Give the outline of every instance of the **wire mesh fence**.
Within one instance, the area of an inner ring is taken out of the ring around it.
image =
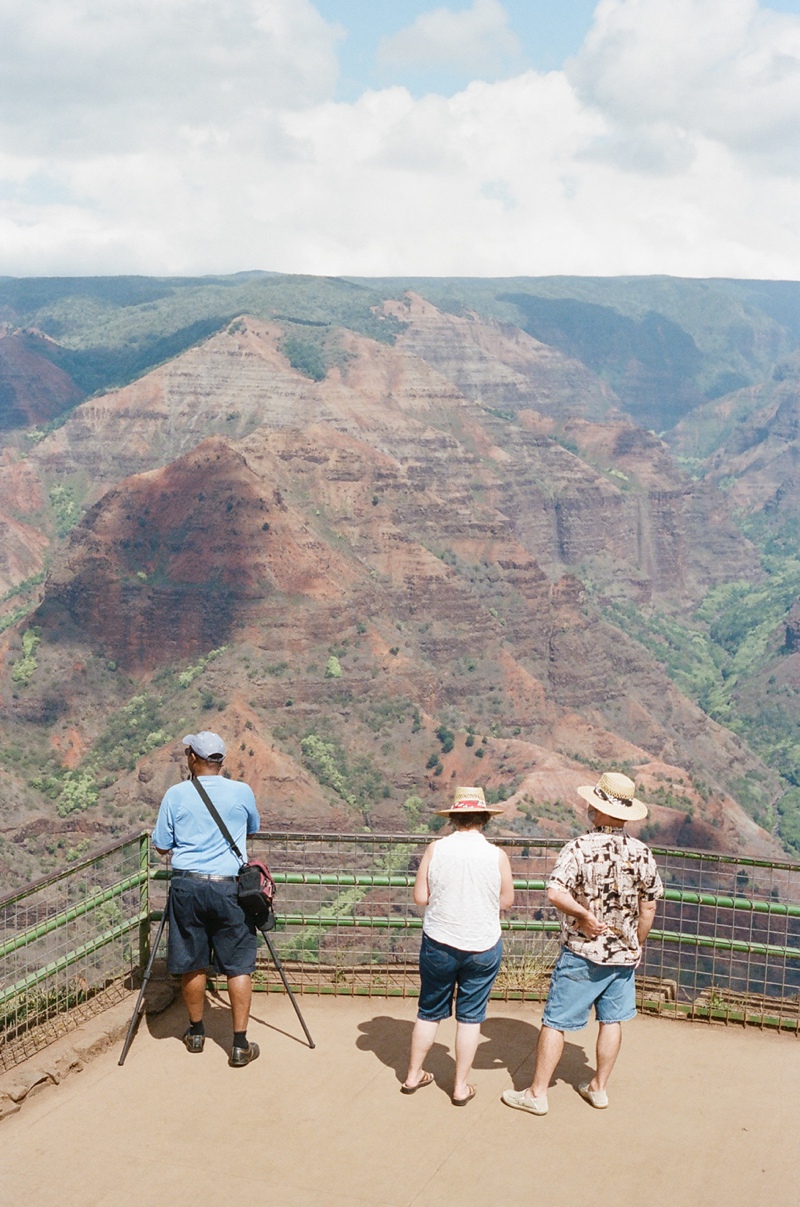
[[[646,944],[642,972],[664,986],[665,997],[654,1006],[662,1013],[682,1013],[690,1017],[750,1022],[800,1031],[800,865],[683,851],[655,849],[665,887],[665,898],[659,905],[653,934]]]
[[[56,875],[44,878],[0,900],[0,1070],[11,1068],[93,1014],[122,999],[141,961],[148,934],[148,841],[138,833],[112,845]]]
[[[278,926],[274,942],[284,968],[302,991],[323,993],[342,993],[373,996],[417,996],[419,988],[417,965],[424,911],[412,902],[414,875],[430,835],[334,835],[274,833],[257,835],[254,846],[257,856],[268,861],[278,886],[277,906]],[[558,950],[556,917],[543,918],[543,891],[528,895],[509,915],[504,938],[505,955],[494,996],[538,996],[546,986]],[[524,855],[524,872],[543,881],[548,851],[544,848]],[[278,989],[280,980],[265,956],[258,964],[257,986]]]
[[[800,1030],[800,865],[685,851],[655,849],[665,888],[637,978],[640,1009],[678,1017],[740,1021]],[[335,835],[274,833],[257,835],[254,853],[268,861],[278,883],[276,951],[299,991],[413,997],[418,993],[417,963],[423,911],[412,903],[413,878],[429,836]],[[538,1000],[546,996],[550,973],[558,953],[558,914],[545,900],[546,882],[562,843],[531,840],[495,839],[509,853],[517,891],[514,907],[504,917],[504,960],[493,994],[494,998]],[[257,969],[257,987],[279,989],[277,973],[264,958]]]
[[[134,835],[65,870],[0,900],[0,1070],[9,1068],[125,994],[148,957],[151,932],[162,915],[168,875],[151,854],[147,835]],[[643,1010],[673,1017],[742,1022],[800,1030],[800,865],[655,848],[665,890],[637,977],[639,1004]],[[324,994],[415,997],[419,990],[417,967],[423,910],[413,904],[413,878],[430,835],[333,835],[273,832],[256,835],[250,842],[251,855],[268,861],[278,884],[275,948],[294,990]],[[509,854],[516,887],[516,905],[503,917],[504,959],[492,996],[507,1000],[543,1000],[558,952],[558,914],[546,901],[545,888],[561,842],[496,838]],[[255,989],[282,990],[279,975],[262,947],[255,976]]]

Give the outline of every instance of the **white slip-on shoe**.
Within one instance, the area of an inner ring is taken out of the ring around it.
[[[605,1090],[592,1091],[589,1087],[589,1082],[579,1085],[578,1090],[579,1094],[596,1109],[605,1109],[608,1105],[608,1097]]]
[[[539,1116],[547,1114],[549,1109],[547,1097],[533,1098],[527,1095],[526,1090],[518,1091],[509,1089],[503,1092],[502,1097],[503,1102],[513,1108],[523,1110]]]

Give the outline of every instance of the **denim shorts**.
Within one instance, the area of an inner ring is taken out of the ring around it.
[[[433,940],[423,932],[419,963],[421,983],[419,1001],[418,1018],[429,1021],[439,1021],[451,1016],[454,994],[456,1001],[456,1020],[465,1023],[479,1023],[484,1021],[490,993],[500,967],[502,955],[502,940],[498,939],[494,946],[481,952],[465,951]]]
[[[598,1022],[614,1023],[627,1021],[636,1015],[634,970],[633,966],[595,964],[563,947],[553,972],[549,992],[542,1019],[543,1024],[554,1029],[565,1031],[583,1030],[589,1020],[590,1012],[593,1004]]]
[[[186,877],[173,877],[170,887],[168,916],[169,926],[168,949],[168,970],[173,976],[204,969],[212,965],[226,976],[250,974],[255,968],[257,944],[254,924],[247,919],[237,899],[237,886],[235,881],[228,882],[196,880]]]

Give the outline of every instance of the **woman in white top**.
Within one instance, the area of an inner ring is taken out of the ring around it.
[[[457,788],[453,807],[436,812],[448,817],[454,828],[451,834],[428,845],[415,878],[414,903],[426,907],[420,956],[421,983],[418,1014],[412,1035],[410,1065],[401,1092],[409,1094],[433,1082],[433,1075],[421,1068],[437,1034],[439,1022],[451,1015],[454,995],[456,1003],[456,1069],[451,1101],[461,1107],[474,1097],[475,1087],[467,1083],[477,1047],[491,989],[501,964],[502,946],[499,911],[513,905],[514,891],[510,864],[506,853],[487,841],[482,832],[492,815],[503,810],[487,806],[482,788]]]

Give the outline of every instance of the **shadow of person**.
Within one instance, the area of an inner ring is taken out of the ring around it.
[[[515,1018],[494,1017],[487,1018],[481,1026],[481,1038],[473,1065],[474,1069],[491,1069],[504,1068],[514,1080],[521,1069],[532,1068],[539,1031],[535,1026]],[[515,1088],[523,1088],[515,1083]]]
[[[511,1078],[515,1089],[524,1089],[531,1083],[540,1028],[517,1018],[495,1017],[485,1019],[481,1027],[481,1038],[472,1067],[482,1070],[505,1069]],[[363,1051],[372,1051],[383,1064],[393,1070],[398,1080],[404,1081],[408,1068],[413,1020],[378,1016],[360,1024],[356,1047]],[[591,1079],[593,1071],[581,1046],[567,1041],[553,1081],[563,1081],[577,1089],[578,1085]],[[436,1040],[425,1062],[425,1068],[434,1074],[437,1081],[446,1084],[452,1081],[455,1071],[455,1060],[446,1043]]]
[[[142,1017],[139,1021],[138,1026],[142,1026],[143,1019],[151,1036],[157,1040],[170,1039],[182,1036],[189,1024],[185,1006],[178,996],[166,1009],[155,1012],[144,1011]]]
[[[228,1052],[232,1044],[233,1028],[231,1007],[226,994],[224,998],[218,989],[209,987],[206,997],[205,1025],[207,1038],[211,1040]],[[306,1042],[302,1035],[292,1034],[262,1017],[251,1008],[248,1018],[248,1030],[250,1024],[255,1023],[304,1046]]]
[[[233,1029],[231,1009],[228,999],[217,989],[209,985],[206,991],[206,999],[203,1018],[207,1044],[213,1043],[229,1054],[232,1045]],[[189,1024],[189,1018],[178,987],[173,1002],[161,1011],[144,1013],[148,1030],[153,1038],[160,1040],[176,1040],[181,1042]],[[300,1043],[302,1039],[281,1029],[251,1011],[248,1022],[254,1022]]]
[[[514,1018],[490,1017],[481,1025],[482,1041],[479,1045],[474,1063],[475,1069],[504,1067],[511,1077],[515,1089],[520,1090],[529,1086],[532,1080],[540,1028]],[[563,1052],[552,1082],[563,1081],[574,1088],[591,1079],[594,1069],[589,1065],[586,1054],[580,1045],[566,1041]]]
[[[405,1080],[408,1069],[413,1021],[385,1016],[378,1016],[359,1024],[360,1034],[356,1041],[356,1047],[362,1051],[372,1051],[385,1066],[392,1069],[400,1083]],[[444,1083],[452,1082],[455,1071],[455,1063],[446,1045],[437,1041],[433,1045],[425,1062],[425,1068],[434,1074],[435,1079]]]
[[[208,992],[203,1019],[207,1044],[211,1041],[229,1053],[232,1040],[232,1024],[230,1006],[214,992]],[[176,999],[167,1009],[155,1014],[145,1013],[147,1028],[153,1038],[160,1040],[176,1040],[180,1043],[190,1023],[186,1009],[179,992]]]
[[[551,1083],[552,1084],[560,1080],[569,1085],[577,1092],[578,1086],[591,1080],[595,1071],[594,1066],[590,1063],[584,1050],[581,1046],[567,1041],[564,1046],[564,1050]]]

